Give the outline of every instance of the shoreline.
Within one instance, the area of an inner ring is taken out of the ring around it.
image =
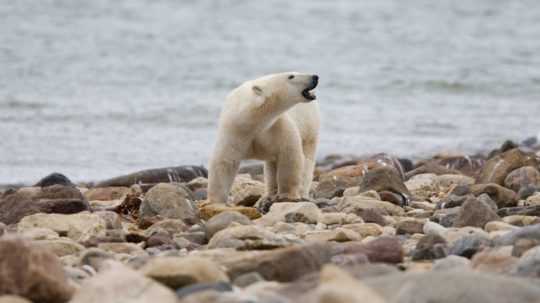
[[[357,302],[454,302],[535,302],[527,299],[540,297],[540,289],[535,279],[540,278],[540,142],[531,141],[521,146],[508,141],[484,155],[441,154],[415,162],[383,154],[361,157],[332,155],[319,162],[309,199],[290,201],[266,197],[261,166],[245,167],[235,178],[227,205],[207,203],[207,169],[195,166],[183,166],[141,171],[92,184],[73,184],[65,175],[53,174],[45,177],[33,186],[7,190],[0,194],[0,267],[7,269],[0,276],[0,285],[6,285],[4,292],[42,302],[113,302],[119,297],[133,296],[131,289],[142,289],[137,295],[137,301],[182,302],[330,302],[340,303]]]

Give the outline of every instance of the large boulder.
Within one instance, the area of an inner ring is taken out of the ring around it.
[[[159,216],[163,218],[180,219],[189,224],[193,224],[197,222],[198,218],[196,206],[194,204],[194,198],[191,191],[185,186],[181,184],[160,183],[152,187],[146,194],[140,206],[139,215],[141,219]]]
[[[72,296],[74,289],[70,286],[66,277],[62,266],[58,257],[43,248],[35,246],[27,242],[20,239],[8,237],[4,237],[0,239],[0,294],[5,294],[18,295],[29,299],[35,302],[53,303],[60,302],[67,302]]]
[[[73,186],[57,185],[52,185],[45,187],[23,187],[12,193],[5,194],[0,197],[0,222],[11,224],[17,223],[21,219],[26,216],[38,213],[56,213],[69,214],[83,211],[91,209],[88,202],[77,188]]]

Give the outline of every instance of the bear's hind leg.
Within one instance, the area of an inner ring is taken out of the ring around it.
[[[301,146],[291,148],[287,148],[281,152],[278,159],[277,168],[278,196],[280,200],[288,199],[292,201],[297,201],[302,198],[303,174],[303,166],[304,164],[302,151],[297,149],[301,149]]]
[[[276,195],[278,191],[277,176],[277,163],[274,161],[266,161],[264,165],[264,172],[266,188],[266,194],[267,196],[271,196]]]

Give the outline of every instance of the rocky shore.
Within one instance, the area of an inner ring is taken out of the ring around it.
[[[310,201],[276,202],[265,196],[261,165],[244,166],[236,179],[227,206],[206,204],[207,171],[200,167],[178,167],[139,172],[92,184],[73,184],[66,176],[55,174],[45,177],[33,186],[4,187],[0,192],[0,303],[13,302],[100,302],[247,302],[277,303],[300,302],[342,303],[355,302],[419,303],[438,302],[540,302],[540,145],[536,139],[517,144],[508,141],[490,153],[475,155],[441,154],[417,162],[384,154],[361,157],[337,155],[327,157],[318,164]]]

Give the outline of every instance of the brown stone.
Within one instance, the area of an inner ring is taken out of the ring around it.
[[[379,262],[386,263],[399,263],[403,261],[403,249],[397,238],[391,237],[380,237],[366,243],[350,242],[341,244],[344,254],[363,254],[367,256],[369,261],[373,263]]]
[[[423,233],[423,228],[425,221],[426,220],[422,220],[409,218],[400,221],[395,224],[397,234],[406,234]]]
[[[473,226],[483,228],[485,224],[491,221],[500,220],[500,218],[494,210],[485,202],[476,198],[470,197],[465,202],[460,209],[458,213],[457,217],[454,222],[454,226],[457,227]]]
[[[0,222],[11,224],[17,223],[21,219],[26,216],[38,213],[54,213],[69,214],[84,211],[90,209],[88,202],[77,188],[72,186],[54,185],[41,188],[36,187],[22,188],[10,194],[4,195],[0,199]]]
[[[199,210],[201,219],[208,220],[214,216],[223,212],[228,211],[235,211],[240,213],[246,216],[252,220],[261,217],[261,215],[256,208],[252,207],[248,207],[238,206],[231,207],[224,204],[207,204],[202,206]]]
[[[399,174],[395,169],[390,167],[385,166],[374,169],[370,171],[363,177],[361,182],[359,191],[364,192],[370,190],[374,190],[378,192],[387,191],[402,194],[411,197],[411,195],[409,191],[405,185],[402,178]]]
[[[27,242],[20,239],[8,237],[0,239],[0,294],[5,294],[18,295],[29,299],[35,302],[51,303],[58,302],[67,302],[71,297],[74,290],[68,283],[62,266],[57,256],[42,248],[34,246]]]
[[[500,185],[493,183],[487,184],[477,184],[470,186],[471,193],[475,195],[475,196],[479,196],[484,193],[489,194],[490,198],[494,200],[499,208],[504,207],[509,207],[517,205],[517,197],[515,192]]]
[[[534,154],[526,153],[517,148],[515,148],[490,158],[486,163],[478,179],[478,183],[495,183],[503,186],[505,179],[509,173],[518,168],[525,166],[537,166],[538,162]]]
[[[240,275],[252,272],[256,272],[263,276],[266,280],[273,280],[283,282],[291,282],[311,272],[319,271],[325,263],[330,262],[331,258],[336,252],[334,245],[317,243],[299,246],[294,246],[268,251],[254,251],[232,254],[226,258],[221,258],[217,261],[226,268],[228,276],[233,280]]]

